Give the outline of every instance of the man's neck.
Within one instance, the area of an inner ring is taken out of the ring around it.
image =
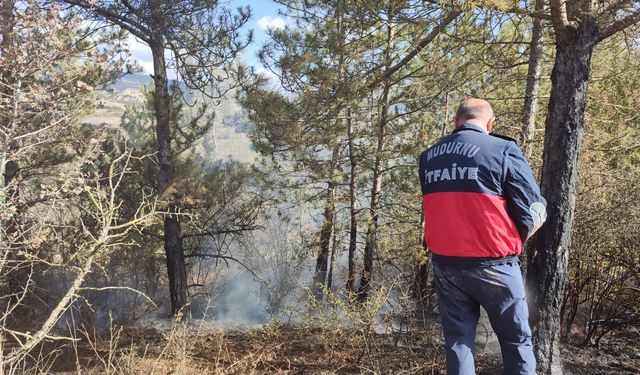
[[[459,125],[458,128],[459,128],[465,125],[470,125],[478,128],[487,134],[489,133],[486,128],[486,126],[484,126],[480,123],[476,121],[470,120],[471,121],[466,121]]]

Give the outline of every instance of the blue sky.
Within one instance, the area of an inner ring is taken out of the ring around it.
[[[249,5],[252,10],[252,16],[246,26],[246,30],[254,29],[254,41],[243,54],[241,58],[247,63],[251,64],[259,68],[260,64],[256,55],[259,48],[266,40],[268,36],[266,32],[267,28],[283,28],[289,21],[285,17],[278,15],[279,5],[270,0],[228,0],[224,2],[228,8],[234,9],[240,6],[244,6]],[[153,68],[150,49],[144,44],[136,40],[131,35],[129,38],[130,49],[132,56],[142,67],[146,73],[151,73]]]

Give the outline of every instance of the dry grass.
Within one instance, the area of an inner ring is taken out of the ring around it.
[[[149,329],[132,329],[120,331],[115,345],[112,337],[98,337],[93,343],[86,339],[79,342],[78,348],[57,348],[62,353],[49,371],[56,373],[113,374],[292,374],[374,373],[413,374],[441,373],[441,354],[432,344],[426,344],[421,347],[404,343],[405,339],[389,335],[373,335],[367,347],[361,347],[360,332],[345,329],[334,336],[337,341],[327,346],[327,331],[297,327],[268,328],[249,332],[225,332],[221,330],[198,330],[178,323],[169,331],[165,332]],[[74,351],[79,359],[74,360]]]
[[[207,325],[175,323],[172,328],[164,331],[154,329],[114,328],[107,334],[99,336],[83,332],[75,344],[48,343],[41,346],[20,373],[29,374],[53,373],[62,374],[216,374],[436,374],[444,374],[444,358],[439,342],[440,333],[438,327],[415,329],[401,333],[381,334],[364,331],[358,326],[325,325],[312,328],[307,325],[289,326],[274,322],[260,329],[244,332],[233,332]],[[633,344],[637,339],[637,334],[615,335],[599,349],[568,346],[563,347],[563,355],[567,363],[567,374],[634,374],[640,367],[640,353]],[[480,355],[477,361],[478,375],[501,374],[501,361],[497,354]],[[595,365],[593,358],[599,358]]]

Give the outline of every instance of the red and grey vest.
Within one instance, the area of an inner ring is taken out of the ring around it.
[[[475,258],[496,258],[520,254],[525,240],[535,232],[546,219],[546,201],[542,196],[528,164],[515,141],[511,138],[485,133],[481,128],[474,125],[465,124],[422,153],[420,160],[420,179],[422,188],[424,219],[424,238],[430,251],[436,255]]]

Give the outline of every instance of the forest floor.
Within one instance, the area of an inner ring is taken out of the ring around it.
[[[565,369],[567,374],[578,375],[582,374],[595,375],[624,374],[640,374],[640,345],[638,344],[640,340],[640,327],[628,327],[623,331],[618,331],[605,335],[597,347],[572,344],[565,344],[561,349],[561,354],[565,361]]]
[[[310,374],[445,374],[444,359],[439,342],[439,333],[432,331],[389,334],[379,334],[367,329],[314,329],[292,326],[270,325],[264,328],[243,332],[230,332],[222,330],[195,330],[191,327],[181,326],[165,331],[154,329],[129,329],[113,331],[111,335],[82,340],[76,345],[67,345],[63,348],[44,348],[42,352],[55,353],[55,361],[50,359],[47,373],[74,374]],[[640,349],[637,344],[639,336],[638,331],[631,330],[612,334],[604,338],[598,348],[567,344],[561,349],[567,375],[640,374]],[[501,360],[496,349],[484,350],[480,347],[477,363],[478,375],[501,374]]]

